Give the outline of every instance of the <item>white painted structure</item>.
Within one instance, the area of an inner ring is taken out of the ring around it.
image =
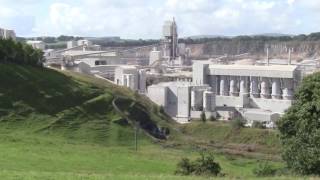
[[[172,21],[165,21],[164,25],[163,26],[163,41],[162,39],[163,47],[164,57],[170,59],[168,60],[172,60],[178,57],[178,38],[177,27],[174,17]]]
[[[137,91],[140,93],[145,93],[146,89],[146,74],[145,70],[141,69],[140,70],[135,66],[119,66],[115,68],[115,74],[114,83],[118,85],[127,87],[135,91]]]
[[[225,65],[215,64],[208,62],[198,62],[193,65],[193,83],[182,84],[179,82],[175,82],[164,84],[155,85],[148,88],[148,96],[156,103],[164,106],[168,114],[175,118],[180,122],[179,118],[183,117],[186,119],[199,118],[202,111],[209,112],[225,120],[232,119],[236,117],[242,117],[250,121],[275,121],[293,104],[293,94],[298,85],[301,76],[297,66],[293,65],[272,65],[266,66],[244,65]],[[176,109],[182,109],[187,108],[183,116]],[[175,97],[180,97],[184,102],[174,101]]]
[[[159,51],[155,48],[154,47],[153,51],[150,52],[149,61],[149,65],[152,65],[156,62],[160,60],[161,60],[162,56],[161,58],[161,51]]]
[[[4,29],[0,28],[0,39],[9,39],[16,40],[16,35],[14,30],[12,30]]]
[[[78,40],[77,43],[78,46],[86,45],[87,46],[91,46],[94,44],[90,41],[85,39],[83,40]]]
[[[4,37],[5,39],[9,39],[16,40],[16,34],[14,30],[10,30],[6,29],[4,31]]]
[[[193,85],[192,82],[168,82],[166,83],[162,83],[155,85],[149,86],[147,95],[151,100],[159,105],[164,107],[165,111],[172,117],[176,120],[181,123],[186,123],[192,118],[198,118],[204,110],[208,117],[215,116],[215,107],[214,94],[211,89],[208,85]]]
[[[0,28],[0,39],[3,39],[4,37],[4,29]]]
[[[32,47],[36,49],[45,50],[45,43],[42,41],[27,41],[27,44],[31,45]]]
[[[77,46],[78,46],[78,45],[77,41],[68,41],[67,44],[67,49],[73,48]]]

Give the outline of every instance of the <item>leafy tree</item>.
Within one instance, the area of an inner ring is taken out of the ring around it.
[[[54,37],[44,37],[43,40],[43,42],[48,43],[55,43],[56,42],[56,38]]]
[[[31,46],[24,43],[18,42],[16,42],[11,39],[1,39],[0,42],[0,63],[13,63],[17,64],[26,65],[37,66],[42,65],[43,59],[43,53],[42,51],[37,49],[33,49]]]
[[[283,147],[283,158],[291,169],[298,173],[305,174],[313,174],[320,175],[320,119],[319,121],[320,113],[320,73],[315,73],[315,74],[305,77],[297,93],[295,102],[287,111],[277,124],[280,132],[280,137]]]

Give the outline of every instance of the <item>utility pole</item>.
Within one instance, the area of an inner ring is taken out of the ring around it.
[[[139,130],[137,121],[135,121],[135,151],[139,150],[138,149],[137,145],[138,147],[138,132]]]

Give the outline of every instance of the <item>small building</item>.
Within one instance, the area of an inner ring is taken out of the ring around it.
[[[139,69],[135,66],[131,66],[125,65],[127,66],[120,66],[116,67],[115,72],[115,74],[114,83],[118,85],[127,87],[135,91],[137,91],[140,93],[145,93],[146,89],[146,71],[143,69]]]
[[[12,30],[4,29],[0,28],[0,39],[9,39],[16,40],[16,35],[14,30]]]
[[[5,39],[9,39],[16,40],[16,35],[14,30],[10,30],[6,29],[4,31],[4,37]]]
[[[4,29],[0,28],[0,39],[3,39],[4,37]]]
[[[215,111],[215,98],[214,94],[211,89],[208,85],[193,85],[192,82],[167,82],[149,86],[148,89],[147,96],[154,102],[160,106],[163,106],[166,113],[175,119],[178,123],[187,123],[190,119],[195,118],[199,118],[202,112],[206,113],[207,117],[216,116]]]
[[[161,55],[161,51],[159,51],[155,48],[154,47],[153,51],[150,52],[149,61],[149,65],[152,65],[156,62],[160,60],[161,60],[162,56]]]
[[[77,43],[78,46],[86,45],[87,46],[91,46],[94,44],[90,41],[85,39],[83,40],[78,40]]]
[[[75,47],[78,46],[78,45],[77,41],[71,40],[73,41],[68,41],[67,44],[67,49],[70,49]]]
[[[27,44],[31,45],[32,47],[36,49],[45,50],[45,43],[42,41],[27,41]]]

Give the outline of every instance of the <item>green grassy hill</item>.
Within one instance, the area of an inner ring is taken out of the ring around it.
[[[276,132],[267,130],[251,129],[242,129],[238,131],[234,131],[229,124],[214,122],[201,123],[197,122],[185,125],[179,125],[174,122],[166,115],[160,112],[160,108],[144,97],[139,95],[125,88],[116,86],[104,80],[81,74],[68,72],[61,72],[49,69],[9,64],[0,64],[0,179],[160,179],[206,179],[199,177],[180,177],[173,174],[177,162],[183,157],[196,158],[200,149],[208,149],[216,152],[216,157],[226,175],[226,179],[241,177],[246,179],[255,178],[252,171],[260,159],[272,159],[271,164],[277,167],[283,167],[283,163],[276,158],[279,154],[279,145]],[[140,124],[138,152],[134,152],[134,122]]]
[[[111,102],[117,97],[125,96],[128,103],[137,102],[133,107],[127,107],[123,110],[133,110],[141,116],[133,117],[132,121],[147,120],[141,125],[148,124],[157,127],[157,121],[166,122],[159,112],[155,113],[144,106],[141,102],[147,102],[142,99],[136,100],[135,94],[128,90],[123,88],[114,87],[112,84],[104,82],[89,82],[95,78],[74,74],[64,74],[48,69],[30,67],[13,65],[0,65],[0,127],[10,130],[26,131],[28,133],[34,133],[62,135],[69,138],[85,141],[105,144],[112,143],[126,143],[126,139],[132,135],[133,131],[129,124],[117,113]]]

